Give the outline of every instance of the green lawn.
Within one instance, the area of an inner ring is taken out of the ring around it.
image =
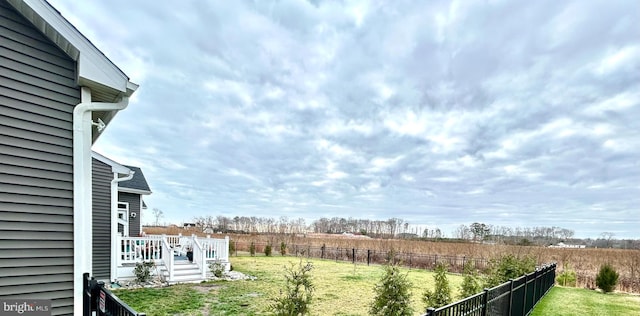
[[[150,316],[159,315],[269,315],[268,306],[283,286],[284,266],[299,261],[294,257],[231,257],[232,264],[235,270],[258,277],[253,281],[222,281],[179,285],[162,288],[131,290],[118,290],[114,293],[137,311],[146,313]],[[378,266],[355,265],[348,263],[328,260],[312,259],[314,267],[312,274],[316,289],[312,306],[312,315],[367,315],[368,305],[373,300],[373,287],[382,274],[382,268]],[[617,315],[640,315],[640,296],[616,293],[604,294],[598,291],[556,286],[539,302],[531,315],[536,316],[559,315],[602,316]],[[425,271],[404,269],[414,286],[412,292],[415,315],[424,314],[425,308],[420,300],[425,288],[433,288],[433,273]],[[455,275],[447,275],[456,300],[462,277]]]
[[[234,270],[258,277],[253,281],[226,281],[181,285],[158,289],[119,290],[114,293],[137,311],[153,315],[260,315],[269,314],[268,309],[271,299],[277,296],[284,283],[283,278],[284,266],[299,261],[294,257],[260,257],[231,257]],[[312,259],[314,267],[312,274],[316,289],[311,310],[313,315],[367,315],[368,305],[372,300],[374,285],[382,274],[382,268],[378,266],[355,265],[348,263],[328,260]],[[412,292],[413,300],[412,305],[417,316],[425,312],[425,308],[420,300],[424,289],[433,287],[433,273],[422,270],[405,270],[414,287]],[[455,297],[463,277],[455,275],[447,275]]]
[[[549,315],[566,316],[574,315],[578,316],[609,316],[640,315],[640,296],[627,294],[615,293],[604,294],[599,291],[577,288],[560,287],[556,286],[539,302],[531,315],[534,316],[545,316]]]

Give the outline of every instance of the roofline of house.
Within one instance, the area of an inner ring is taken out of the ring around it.
[[[112,172],[122,174],[128,175],[132,173],[133,171],[127,167],[116,162],[94,151],[92,151],[91,156],[92,154],[92,158],[94,158],[112,167]]]
[[[92,95],[94,99],[86,102],[97,102],[118,103],[124,98],[130,97],[137,89],[138,85],[130,81],[127,75],[110,60],[88,39],[81,33],[49,3],[45,0],[6,0],[16,10],[38,30],[77,63],[76,80],[79,86],[88,88],[94,91]],[[106,127],[117,113],[117,109],[93,112],[94,120],[100,118]],[[101,133],[92,133],[92,143],[96,141]]]
[[[42,33],[53,42],[70,57],[78,63],[78,84],[94,88],[98,85],[105,86],[118,92],[123,96],[129,96],[139,87],[130,81],[126,74],[112,62],[89,40],[82,34],[58,11],[45,0],[6,0]]]
[[[118,191],[121,192],[138,194],[145,195],[149,195],[153,192],[152,191],[148,190],[143,190],[130,188],[122,187],[118,187]]]

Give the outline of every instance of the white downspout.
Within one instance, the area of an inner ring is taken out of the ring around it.
[[[118,183],[124,181],[130,180],[133,178],[135,171],[131,171],[126,177],[118,178],[118,173],[114,173],[114,178],[111,182],[111,234],[110,232],[111,240],[111,247],[110,280],[114,282],[117,277],[117,267],[119,263],[118,257],[120,254],[120,249],[118,243],[118,230],[117,232],[118,224]]]
[[[73,224],[74,256],[74,315],[82,315],[83,311],[83,273],[92,272],[92,187],[91,164],[92,126],[91,111],[118,111],[126,108],[128,104],[128,97],[123,97],[119,103],[91,103],[91,90],[87,87],[81,87],[81,103],[74,108],[73,117]]]

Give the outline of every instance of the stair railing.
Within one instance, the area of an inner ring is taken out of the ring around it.
[[[206,272],[207,270],[205,256],[205,252],[203,251],[203,247],[199,240],[198,241],[196,234],[192,235],[193,245],[193,261],[198,265],[201,275],[201,276],[204,280],[206,277]]]
[[[163,235],[162,242],[162,249],[161,256],[167,270],[169,274],[168,281],[170,282],[174,280],[174,257],[173,250],[170,245],[167,239],[166,235]]]

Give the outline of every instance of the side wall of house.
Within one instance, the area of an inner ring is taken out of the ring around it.
[[[92,205],[93,211],[92,220],[93,228],[92,232],[93,236],[93,243],[92,258],[93,256],[92,276],[99,280],[110,281],[111,245],[110,239],[111,229],[111,182],[114,176],[111,166],[110,166],[94,158],[92,160]]]
[[[80,101],[80,90],[75,81],[76,63],[39,32],[4,0],[0,0],[0,298],[37,299],[52,299],[52,315],[71,315],[73,311],[73,155],[72,129],[73,109]]]
[[[136,237],[140,235],[140,231],[141,209],[141,195],[132,193],[124,192],[119,192],[118,202],[125,202],[129,203],[129,214],[136,213],[135,217],[130,216],[129,221],[129,237]]]

